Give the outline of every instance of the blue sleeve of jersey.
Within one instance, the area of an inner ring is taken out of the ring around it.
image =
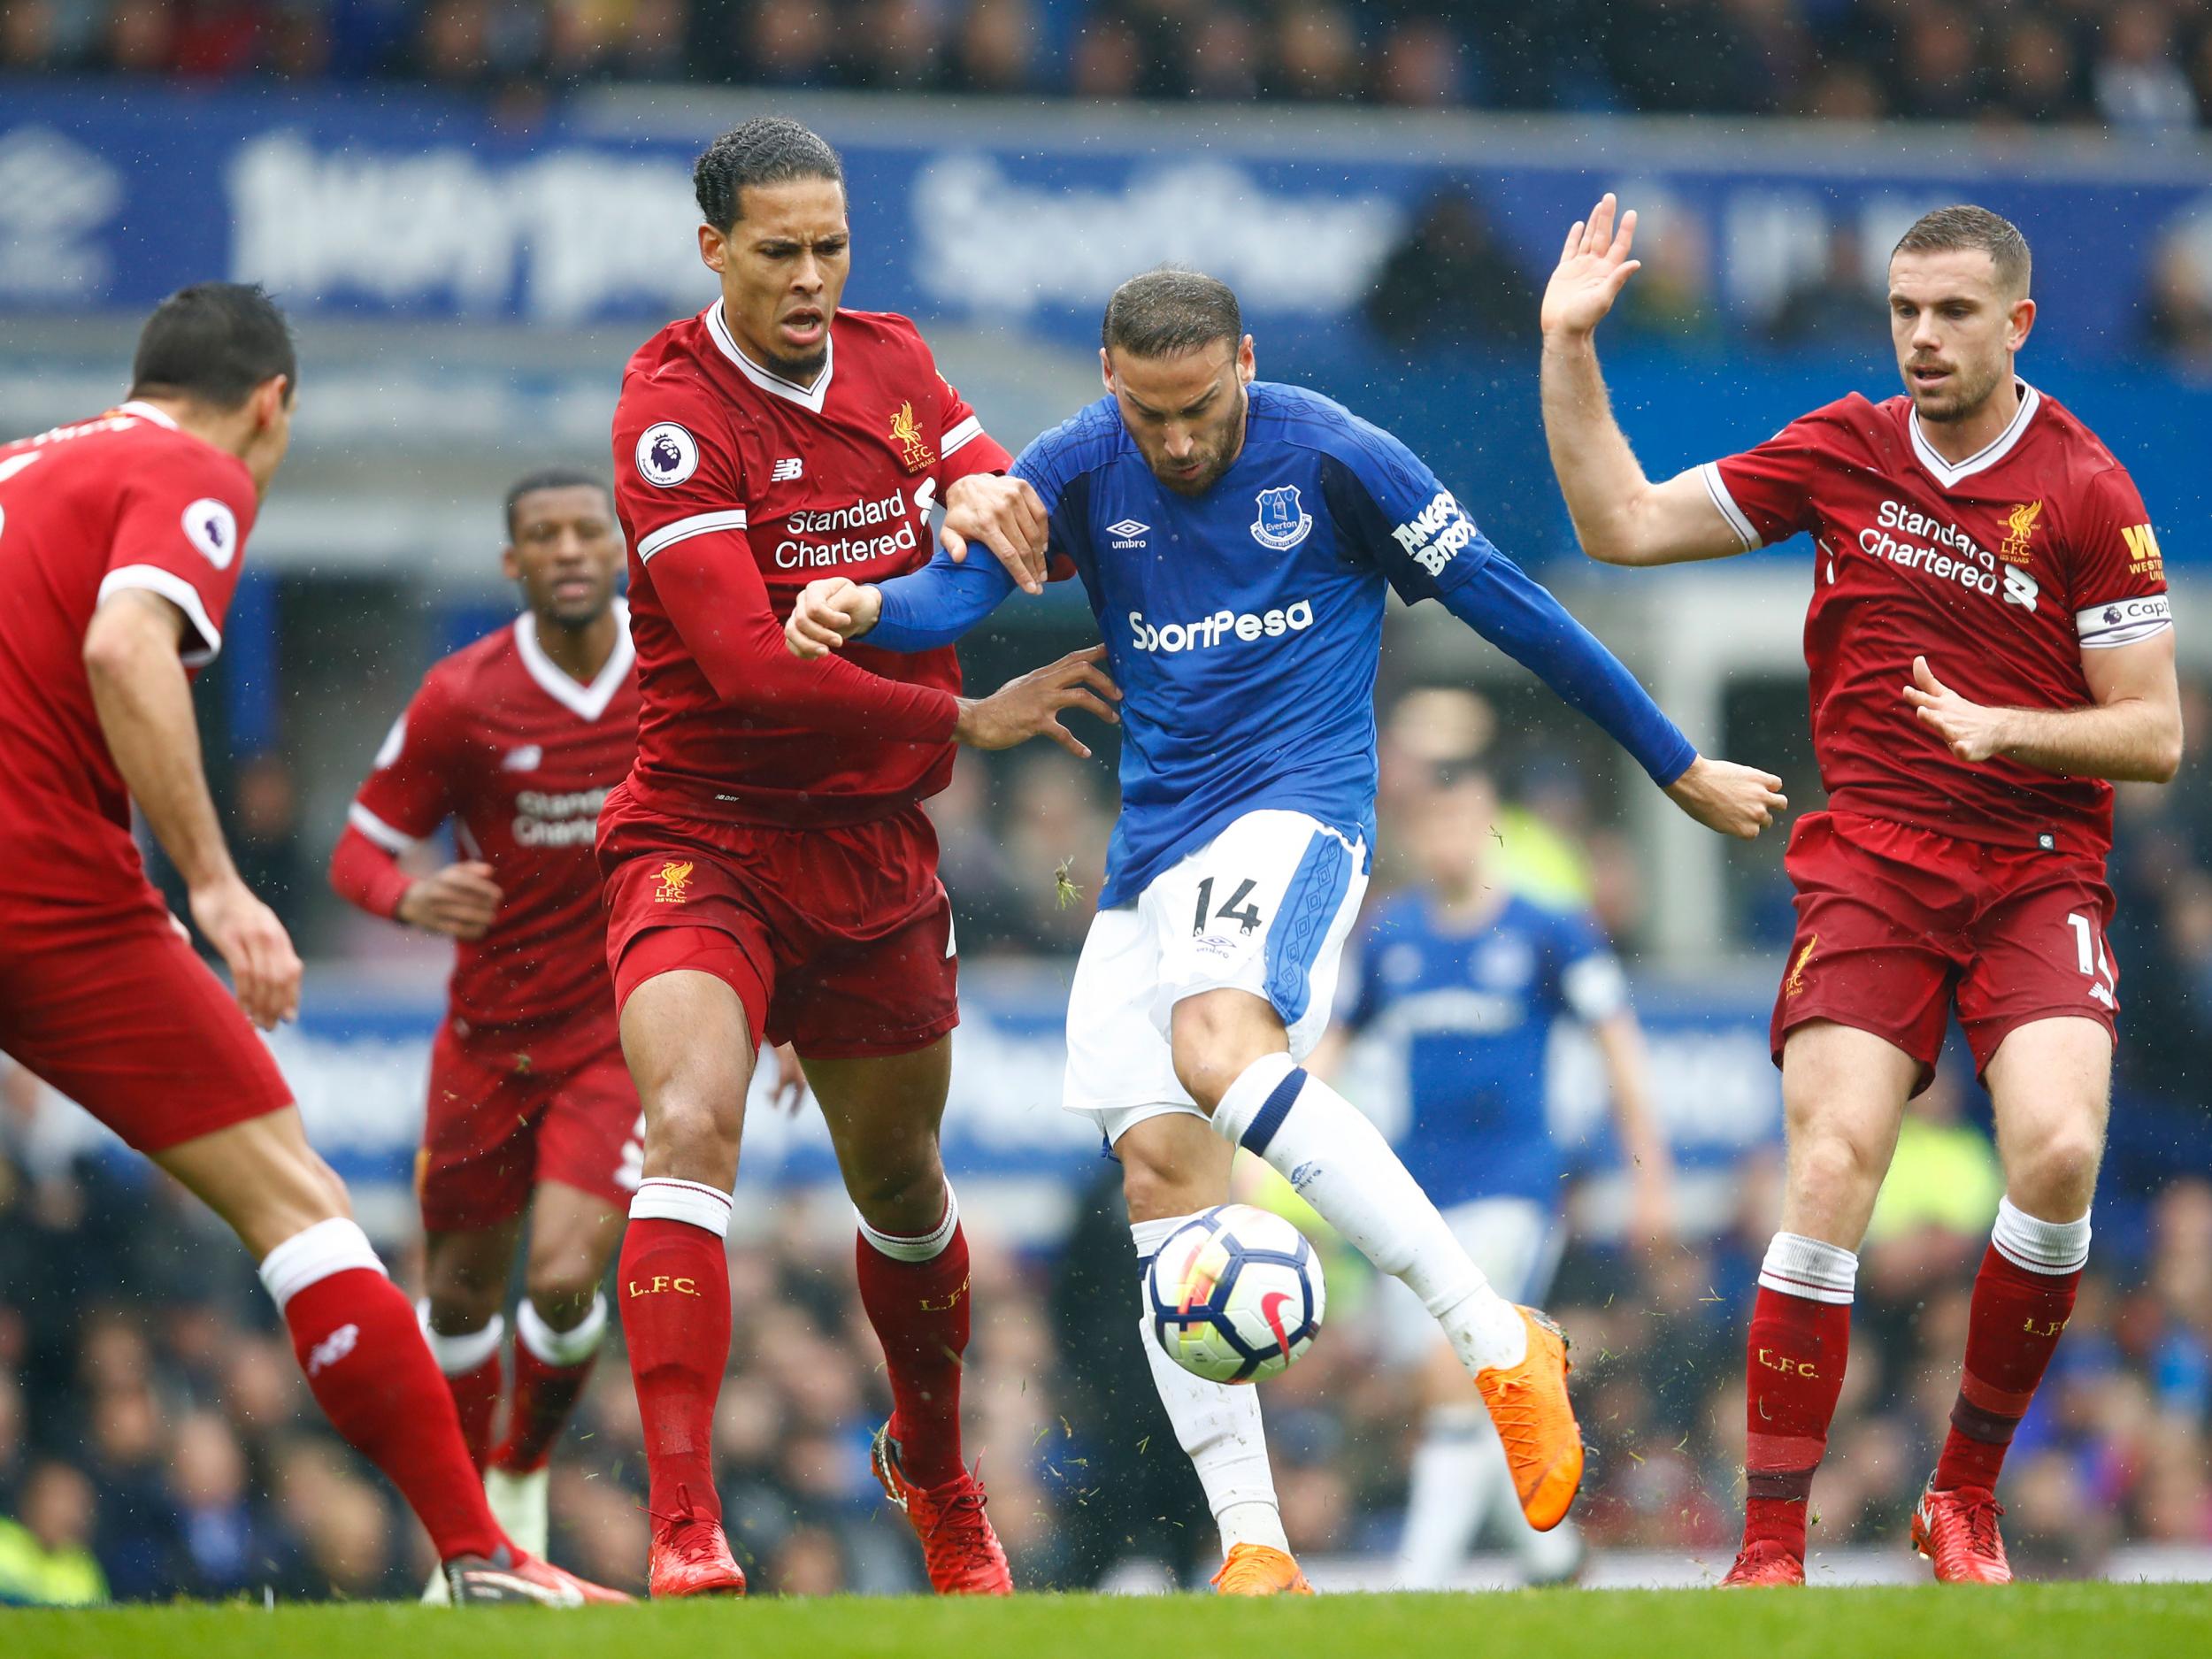
[[[878,585],[882,606],[877,624],[863,637],[872,647],[903,653],[921,652],[951,644],[992,612],[1015,588],[1015,583],[987,549],[973,546],[964,562],[955,563],[943,549],[920,571]]]
[[[1407,603],[1432,598],[1541,679],[1561,699],[1597,723],[1663,787],[1678,779],[1697,756],[1694,749],[1619,661],[1542,588],[1496,549],[1424,462],[1394,435],[1348,415],[1324,480],[1332,509]]]
[[[1484,541],[1488,555],[1471,575],[1443,590],[1438,597],[1452,613],[1541,679],[1562,700],[1599,725],[1663,787],[1678,780],[1697,757],[1695,749],[1618,659],[1563,607],[1553,595]]]

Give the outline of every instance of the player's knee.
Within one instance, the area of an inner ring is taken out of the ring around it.
[[[2101,1163],[2101,1147],[2098,1138],[2085,1132],[2069,1130],[2047,1137],[2025,1159],[2015,1159],[2027,1167],[2008,1171],[2010,1184],[2028,1201],[2023,1207],[2045,1219],[2070,1222],[2088,1208]]]
[[[1855,1202],[1880,1181],[1883,1168],[1876,1152],[1846,1133],[1812,1133],[1802,1139],[1796,1160],[1799,1194],[1816,1204]]]
[[[505,1285],[455,1263],[441,1266],[434,1261],[426,1266],[425,1288],[432,1329],[444,1335],[461,1335],[482,1330],[503,1310]]]
[[[644,1171],[647,1175],[703,1181],[726,1187],[735,1174],[741,1121],[736,1110],[724,1110],[707,1091],[672,1088],[660,1094],[648,1112]]]
[[[848,1195],[870,1225],[898,1236],[915,1236],[930,1232],[945,1217],[948,1187],[933,1143],[926,1148],[917,1148],[909,1156],[872,1163],[868,1167],[847,1171]]]
[[[599,1288],[599,1276],[592,1271],[592,1264],[580,1254],[547,1263],[531,1262],[526,1276],[526,1294],[541,1317],[556,1331],[570,1330],[586,1316]]]

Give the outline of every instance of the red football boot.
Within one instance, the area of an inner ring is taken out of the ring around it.
[[[508,1545],[493,1556],[466,1555],[445,1563],[443,1568],[453,1606],[526,1603],[569,1608],[592,1603],[629,1603],[634,1599],[624,1593],[590,1582]]]
[[[1770,1540],[1747,1541],[1719,1587],[1747,1587],[1804,1585],[1804,1562],[1784,1545]]]
[[[742,1596],[747,1590],[744,1574],[733,1559],[721,1523],[691,1509],[687,1488],[679,1486],[680,1511],[672,1516],[653,1515],[649,1573],[649,1594],[655,1600],[707,1595]]]
[[[1932,1485],[1924,1491],[1911,1519],[1910,1537],[1913,1548],[1932,1563],[1937,1581],[1949,1583],[2008,1584],[2013,1579],[1997,1523],[2005,1511],[1987,1488],[1967,1486],[1939,1491]]]
[[[872,1450],[872,1466],[888,1499],[904,1513],[922,1544],[927,1573],[933,1590],[940,1594],[1010,1595],[1014,1592],[1008,1561],[987,1514],[985,1491],[977,1477],[966,1472],[932,1490],[910,1481],[901,1466],[899,1447],[887,1425],[875,1436]]]

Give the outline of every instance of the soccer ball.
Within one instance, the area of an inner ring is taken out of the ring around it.
[[[1233,1203],[1210,1209],[1170,1235],[1154,1257],[1147,1279],[1148,1317],[1152,1336],[1174,1362],[1203,1379],[1220,1383],[1244,1383],[1279,1374],[1305,1352],[1319,1332],[1325,1296],[1318,1259],[1306,1238],[1287,1220],[1250,1205]]]

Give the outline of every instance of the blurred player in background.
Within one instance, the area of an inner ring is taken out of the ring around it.
[[[2034,322],[2028,246],[2013,224],[1971,205],[1927,213],[1897,243],[1889,269],[1891,334],[1906,394],[1877,405],[1855,394],[1801,418],[1753,450],[1650,483],[1610,415],[1593,334],[1631,274],[1634,221],[1609,196],[1571,232],[1543,303],[1543,399],[1552,458],[1585,549],[1604,563],[1642,565],[1727,557],[1810,532],[1816,565],[1806,632],[1814,740],[1830,809],[1799,820],[1787,853],[1799,918],[1771,1026],[1784,1089],[1789,1167],[1782,1225],[1766,1255],[1748,1339],[1748,1515],[1731,1585],[1802,1581],[1809,1491],[1844,1376],[1859,1247],[1910,1094],[1928,1086],[1954,1005],[1993,1102],[2007,1188],[1975,1286],[1962,1377],[1945,1447],[1912,1522],[1912,1540],[1942,1580],[2008,1581],[1993,1489],[2008,1444],[2067,1324],[2090,1242],[2090,1208],[2104,1139],[2117,1012],[2104,859],[2111,840],[2111,780],[2168,781],[2178,767],[2182,737],[2170,605],[2150,517],[2126,472],[2077,418],[2017,377],[2014,363]]]
[[[1476,755],[1432,759],[1427,784],[1407,801],[1401,839],[1413,864],[1415,883],[1376,905],[1355,933],[1338,1003],[1339,1021],[1308,1065],[1333,1074],[1350,1039],[1365,1037],[1381,1048],[1409,1118],[1396,1142],[1402,1159],[1499,1294],[1528,1305],[1545,1301],[1563,1247],[1566,1159],[1548,1122],[1548,1048],[1557,1020],[1571,1017],[1588,1028],[1601,1056],[1632,1198],[1627,1231],[1640,1244],[1663,1239],[1670,1222],[1671,1158],[1652,1118],[1647,1058],[1620,964],[1587,909],[1552,909],[1514,891],[1505,875],[1495,784]],[[1413,1460],[1398,1583],[1409,1589],[1443,1588],[1463,1563],[1488,1517],[1499,1517],[1531,1583],[1552,1583],[1573,1576],[1585,1553],[1571,1522],[1540,1534],[1519,1515],[1502,1443],[1479,1406],[1466,1398],[1462,1370],[1424,1310],[1399,1284],[1388,1283],[1380,1309],[1386,1352],[1402,1365],[1423,1365],[1424,1437]]]
[[[616,595],[624,554],[607,486],[588,474],[560,468],[526,476],[508,492],[503,574],[518,585],[525,608],[515,622],[434,664],[380,750],[330,863],[333,887],[364,910],[456,940],[449,1012],[434,1045],[417,1185],[426,1234],[424,1330],[458,1409],[465,1438],[503,1522],[526,1549],[545,1549],[548,1457],[591,1371],[608,1322],[600,1287],[639,1174],[638,1102],[619,1048],[593,849],[600,805],[634,761],[638,693],[626,608]],[[526,1293],[517,1310],[513,1403],[504,1438],[492,1445],[503,1379],[505,1295],[527,1210]],[[398,863],[450,818],[465,856],[418,877]]]
[[[1294,387],[1260,382],[1234,293],[1200,273],[1163,269],[1129,280],[1108,303],[1101,360],[1109,395],[1032,444],[1015,468],[1049,513],[1051,550],[1073,561],[1099,619],[1129,727],[1107,878],[1069,996],[1067,1106],[1092,1116],[1120,1161],[1140,1261],[1202,1210],[1225,1201],[1235,1148],[1260,1156],[1381,1271],[1403,1279],[1438,1324],[1500,1426],[1524,1511],[1540,1530],[1563,1520],[1581,1479],[1582,1451],[1567,1394],[1565,1342],[1555,1324],[1497,1293],[1375,1127],[1342,1095],[1300,1067],[1327,1025],[1342,946],[1364,892],[1378,772],[1374,691],[1386,594],[1438,601],[1598,721],[1692,817],[1725,833],[1754,836],[1784,804],[1769,775],[1702,758],[1606,649],[1489,543],[1418,457],[1329,400]],[[1223,1531],[1223,1593],[1264,1594],[1307,1589],[1283,1532],[1254,1392],[1194,1378],[1141,1337],[1179,1439],[1193,1456]],[[898,649],[939,649],[1045,573],[1044,557],[956,562],[949,550],[920,574],[879,586],[827,580],[805,594],[788,629],[795,651],[819,653],[856,634]]]
[[[825,142],[794,121],[751,120],[717,139],[696,165],[700,257],[719,279],[719,299],[648,341],[626,369],[613,432],[618,511],[627,539],[642,704],[637,765],[605,805],[599,840],[622,1041],[646,1113],[643,1179],[632,1203],[618,1284],[649,1461],[653,1594],[741,1593],[744,1582],[723,1533],[710,1457],[714,1407],[731,1347],[726,1236],[747,1087],[761,1041],[796,1044],[860,1218],[856,1262],[863,1306],[885,1349],[895,1412],[872,1447],[876,1475],[914,1527],[939,1592],[1007,1594],[1011,1579],[978,1481],[961,1463],[959,1377],[970,1327],[967,1248],[937,1148],[957,1010],[954,926],[922,800],[946,787],[956,742],[1001,749],[1044,733],[1086,755],[1056,716],[1078,704],[1112,718],[1095,651],[1073,656],[977,702],[963,699],[953,651],[803,663],[784,649],[781,619],[801,586],[826,570],[888,578],[927,562],[930,506],[945,505],[947,538],[1044,539],[1033,495],[999,475],[1009,464],[905,318],[839,309],[851,257],[841,161]]]
[[[350,1214],[344,1186],[310,1147],[285,1080],[251,1025],[269,1029],[297,1014],[302,966],[280,923],[237,876],[203,772],[188,675],[217,655],[247,535],[288,444],[297,365],[285,319],[259,288],[211,282],[180,290],[157,307],[141,334],[129,402],[104,416],[0,449],[0,1048],[146,1154],[213,1208],[255,1256],[313,1394],[339,1432],[393,1480],[429,1532],[457,1601],[626,1600],[551,1568],[511,1543],[487,1505],[448,1394],[408,1305]],[[129,825],[134,803],[185,882],[194,921],[232,972],[235,1001],[199,959],[146,879]]]

